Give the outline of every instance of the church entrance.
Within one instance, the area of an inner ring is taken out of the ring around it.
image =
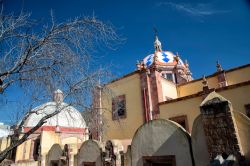
[[[143,165],[146,166],[176,166],[175,156],[171,155],[167,156],[143,156]]]

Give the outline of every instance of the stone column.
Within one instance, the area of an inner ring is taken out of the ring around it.
[[[225,154],[229,155],[232,154],[236,156],[239,160],[241,157],[241,147],[234,118],[232,112],[232,107],[230,101],[224,98],[215,92],[213,92],[208,95],[200,105],[200,109],[202,117],[202,121],[208,149],[210,160],[212,160],[218,155]]]

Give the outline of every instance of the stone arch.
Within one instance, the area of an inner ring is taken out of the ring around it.
[[[77,165],[79,166],[83,166],[84,164],[100,166],[102,162],[102,160],[101,153],[102,153],[100,145],[95,141],[93,140],[86,140],[81,146],[77,155]]]
[[[63,151],[60,146],[59,144],[54,144],[50,149],[47,156],[47,164],[45,165],[52,166],[56,166],[63,165],[63,163],[61,163],[60,159],[63,153]]]
[[[157,120],[153,120],[145,124],[138,128],[133,138],[131,146],[132,166],[140,166],[146,164],[158,163],[159,164],[166,164],[180,166],[184,165],[187,166],[192,166],[194,161],[193,161],[191,145],[190,136],[180,125],[172,121],[168,120],[159,119]]]
[[[191,139],[192,143],[193,154],[195,162],[195,165],[200,166],[204,165],[204,166],[209,164],[210,160],[209,159],[209,155],[207,147],[206,139],[203,127],[202,118],[201,114],[200,116],[199,114],[194,121],[192,129]]]

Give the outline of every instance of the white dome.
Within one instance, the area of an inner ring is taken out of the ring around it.
[[[0,129],[0,138],[5,137],[6,137],[10,134],[10,130],[6,129]]]
[[[172,52],[168,51],[157,51],[156,53],[152,54],[149,55],[144,58],[143,61],[147,68],[149,66],[153,63],[154,59],[154,56],[158,57],[157,58],[157,63],[161,65],[175,65],[176,63],[175,59],[176,55],[175,56]],[[181,65],[184,65],[183,61],[180,58],[178,63]]]
[[[60,110],[60,108],[62,109],[59,113],[52,117],[46,120],[46,123],[42,126],[56,126],[67,127],[82,128],[86,128],[86,124],[80,112],[73,107],[68,105],[68,104],[62,102],[59,107]],[[34,127],[44,116],[52,113],[56,111],[56,102],[49,102],[37,107],[32,111],[38,111],[38,114],[35,113],[31,114],[29,118],[25,121],[24,126],[25,127]]]

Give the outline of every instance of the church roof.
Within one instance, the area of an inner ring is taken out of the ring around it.
[[[32,111],[37,112],[32,114],[31,114],[25,122],[23,127],[34,127],[43,117],[56,111],[59,109],[60,111],[59,113],[50,118],[46,120],[46,123],[42,126],[57,126],[75,128],[86,128],[86,124],[80,112],[72,106],[64,102],[63,101],[63,92],[59,89],[54,92],[54,98],[53,96],[54,101],[43,104],[33,109]]]
[[[152,64],[153,64],[155,57],[157,61],[156,63],[160,65],[175,65],[177,64],[176,57],[177,59],[177,55],[174,55],[172,52],[168,51],[157,51],[153,54],[151,54],[147,56],[143,59],[143,62],[147,68],[149,66]],[[184,65],[183,61],[179,58],[178,63],[180,65]]]
[[[177,52],[177,55],[176,55],[173,53],[169,51],[164,51],[162,50],[162,46],[160,41],[156,33],[154,43],[155,53],[148,55],[143,59],[143,62],[145,67],[149,67],[151,65],[155,62],[155,64],[165,66],[173,66],[178,64],[179,65],[186,66],[180,58]]]
[[[53,126],[70,127],[81,128],[85,128],[86,126],[85,120],[83,118],[80,112],[73,107],[63,102],[64,103],[60,103],[60,107],[59,110],[61,108],[60,112],[54,116],[46,120],[46,123],[42,126]],[[46,103],[41,105],[35,108],[33,111],[38,111],[38,114],[35,113],[31,114],[24,124],[24,127],[32,127],[36,125],[43,117],[56,111],[57,108],[58,110],[57,103],[55,102],[48,102]]]

